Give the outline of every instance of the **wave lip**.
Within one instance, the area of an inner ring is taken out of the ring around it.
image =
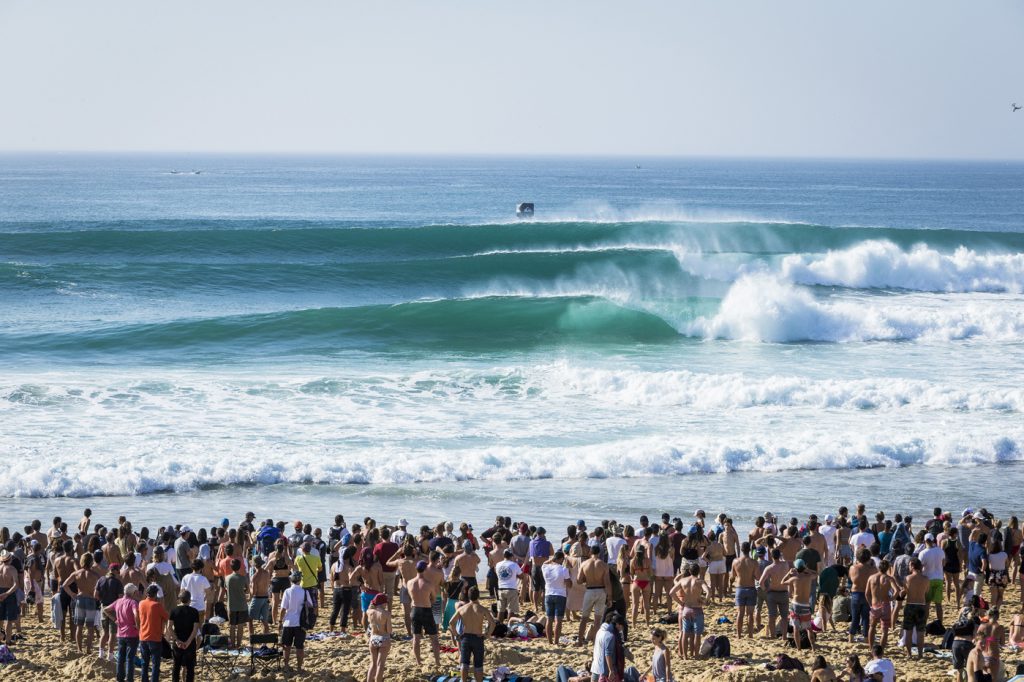
[[[960,245],[952,254],[944,254],[921,243],[905,251],[891,241],[869,240],[845,250],[830,251],[823,255],[795,254],[784,257],[779,273],[787,279],[800,284],[841,286],[861,289],[886,288],[933,292],[980,292],[1021,293],[1024,289],[1024,253],[1003,254],[997,253],[981,254]]]

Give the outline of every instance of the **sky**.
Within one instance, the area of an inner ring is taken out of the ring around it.
[[[156,3],[113,0],[2,0],[0,18],[0,151],[127,151],[370,154],[519,154],[1024,159],[1024,110],[1011,114],[1010,102],[1024,103],[1024,4],[1016,0],[784,1],[750,1],[458,0],[389,0],[385,2],[221,0]]]

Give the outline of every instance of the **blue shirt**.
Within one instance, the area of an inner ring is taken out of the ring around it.
[[[552,544],[544,537],[537,537],[530,542],[528,558],[542,558],[546,559],[552,555],[553,551]]]
[[[984,546],[976,542],[971,542],[968,551],[968,565],[969,571],[979,575],[982,571],[982,561],[988,556]]]
[[[894,534],[890,531],[883,531],[878,534],[880,545],[880,552],[883,556],[889,553],[893,537]]]

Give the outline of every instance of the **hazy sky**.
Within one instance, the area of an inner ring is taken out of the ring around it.
[[[672,1],[428,0],[266,2],[249,0],[153,2],[2,0],[0,10],[0,150],[157,150],[259,152],[620,154],[1024,158],[1024,110],[1010,114],[1010,101],[1024,102],[1024,3],[1015,0],[957,1]]]

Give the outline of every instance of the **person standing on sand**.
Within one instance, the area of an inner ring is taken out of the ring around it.
[[[680,631],[678,647],[682,659],[697,658],[700,644],[700,638],[704,631],[704,596],[710,592],[709,586],[699,578],[700,568],[691,564],[683,568],[683,578],[673,587],[670,596],[678,603]]]
[[[856,556],[857,561],[849,568],[849,579],[851,583],[851,597],[850,601],[851,615],[851,620],[848,632],[848,642],[852,643],[855,636],[866,637],[869,624],[869,608],[865,593],[867,582],[870,577],[877,572],[869,550],[863,547]]]
[[[196,657],[198,646],[197,642],[201,625],[201,617],[199,611],[191,606],[192,596],[187,589],[183,589],[179,596],[179,605],[170,611],[167,632],[167,637],[171,648],[173,664],[172,669],[172,682],[180,682],[182,669],[184,671],[185,682],[194,682],[196,662]]]
[[[411,621],[411,604],[408,585],[416,576],[416,549],[411,545],[405,545],[401,552],[397,553],[389,560],[388,565],[394,569],[400,580],[399,593],[399,601],[402,607],[404,624],[407,633],[411,634],[412,630]],[[335,611],[332,615],[332,628],[337,609],[335,605]],[[347,613],[343,613],[343,626],[347,617]],[[345,584],[342,584],[341,590],[345,590]],[[351,596],[351,586],[348,592]]]
[[[554,553],[552,543],[546,539],[546,530],[542,527],[538,527],[534,538],[530,541],[528,558],[532,563],[531,575],[532,579],[532,598],[534,610],[539,611],[543,609],[544,581],[542,567]]]
[[[466,590],[469,601],[458,608],[449,625],[453,637],[459,641],[460,660],[461,668],[460,673],[462,682],[467,682],[471,661],[476,682],[482,682],[484,677],[484,660],[485,654],[484,641],[494,630],[496,623],[490,611],[479,603],[479,590],[475,585]],[[549,623],[547,630],[550,634],[552,628]]]
[[[250,579],[250,590],[251,598],[249,604],[250,633],[252,632],[253,624],[257,622],[262,623],[263,634],[269,633],[270,617],[270,587],[271,577],[270,573],[265,567],[265,562],[262,556],[256,555],[252,561],[254,570]]]
[[[102,611],[124,595],[124,586],[119,577],[120,565],[116,563],[111,563],[108,568],[108,574],[99,579],[94,592],[94,596],[98,601]],[[107,658],[111,661],[115,659],[114,648],[116,641],[116,622],[111,618],[105,617],[101,614],[100,623],[99,659]]]
[[[773,548],[771,555],[773,562],[762,571],[760,582],[766,593],[766,601],[768,613],[768,638],[773,639],[779,637],[784,629],[788,605],[788,590],[783,582],[789,571],[787,564],[783,561],[781,551]]]
[[[289,669],[289,660],[292,647],[296,650],[297,671],[302,672],[306,632],[302,625],[301,612],[306,605],[312,608],[313,604],[306,590],[301,586],[302,576],[300,572],[294,572],[289,578],[291,585],[285,592],[282,598],[278,623],[282,633],[281,641],[284,652],[283,663],[286,673]]]
[[[921,562],[923,574],[931,581],[927,597],[927,602],[935,605],[936,617],[941,624],[943,618],[943,611],[942,607],[944,588],[944,576],[943,567],[945,559],[945,554],[942,549],[937,546],[935,535],[930,532],[925,535],[925,548],[917,555]]]
[[[0,552],[0,621],[3,625],[4,643],[9,648],[12,643],[11,638],[15,625],[19,618],[19,611],[17,599],[18,581],[17,571],[12,564],[13,554],[3,548]],[[63,637],[63,621],[62,623],[62,639]]]
[[[811,596],[813,585],[817,578],[816,573],[808,568],[803,559],[795,559],[794,567],[783,580],[781,584],[791,587],[793,596],[790,606],[790,622],[793,628],[794,645],[799,653],[802,647],[802,633],[807,632],[810,648],[812,653],[816,652],[813,624],[813,612]]]
[[[115,675],[117,682],[134,682],[135,659],[139,646],[139,613],[138,604],[139,590],[135,584],[129,583],[124,587],[124,595],[109,606],[104,609],[104,616],[115,620],[117,635],[117,653]]]
[[[383,682],[387,658],[391,647],[393,635],[391,612],[388,606],[389,599],[386,593],[378,594],[372,599],[367,612],[367,641],[370,657],[370,662],[366,677],[366,682]]]
[[[142,663],[141,674],[142,682],[156,682],[159,678],[162,649],[165,628],[169,620],[169,615],[159,597],[160,589],[158,585],[154,584],[147,587],[146,598],[139,606],[139,621],[140,647]]]
[[[867,640],[869,646],[874,646],[876,630],[880,622],[882,629],[882,633],[880,643],[883,648],[887,645],[889,633],[892,626],[892,616],[893,612],[892,603],[893,596],[898,593],[900,588],[890,574],[890,563],[883,558],[879,563],[878,572],[869,577],[865,590],[865,595],[869,608],[869,624]]]
[[[73,599],[74,611],[72,623],[75,629],[74,637],[78,653],[84,653],[82,645],[82,630],[86,629],[88,633],[85,650],[90,651],[97,625],[96,618],[100,603],[95,599],[95,589],[101,575],[94,570],[94,559],[92,555],[87,553],[82,556],[79,569],[74,572],[62,585],[62,590]]]
[[[565,616],[565,608],[567,600],[567,591],[572,585],[571,574],[564,564],[565,558],[562,550],[557,550],[551,559],[544,563],[542,570],[545,583],[545,614],[549,621],[546,631],[547,639],[549,644],[558,643],[561,636],[562,622]]]
[[[520,564],[514,560],[515,556],[511,549],[505,549],[503,555],[505,559],[495,564],[495,572],[497,576],[498,599],[497,600],[498,610],[510,616],[519,615],[519,587],[521,582],[526,579]]]
[[[609,567],[600,557],[601,553],[601,544],[595,544],[590,547],[590,558],[586,559],[580,566],[579,574],[581,584],[585,586],[582,609],[580,613],[580,623],[577,635],[577,643],[582,644],[586,641],[592,641],[596,634],[597,624],[603,621],[604,612],[611,604],[612,591],[611,578]],[[590,620],[592,615],[595,626],[589,633],[587,626]]]
[[[903,631],[905,638],[905,645],[908,658],[912,655],[911,649],[915,641],[918,647],[918,660],[922,658],[925,630],[927,619],[927,595],[930,588],[930,581],[922,572],[922,565],[919,559],[911,559],[911,574],[907,577],[905,590],[906,600],[903,616]]]
[[[743,625],[746,620],[748,637],[753,638],[754,626],[754,612],[757,599],[756,582],[761,578],[761,571],[757,563],[750,555],[750,542],[744,542],[741,546],[739,558],[732,565],[730,577],[730,582],[735,582],[735,603],[737,611],[736,620],[736,633],[738,638],[742,636]]]
[[[433,616],[432,609],[439,592],[439,584],[424,575],[428,567],[427,561],[419,561],[416,565],[417,577],[407,584],[412,605],[412,615],[413,651],[417,664],[422,666],[422,660],[420,648],[421,637],[425,634],[430,638],[434,661],[435,669],[440,669],[440,656],[437,624]]]

